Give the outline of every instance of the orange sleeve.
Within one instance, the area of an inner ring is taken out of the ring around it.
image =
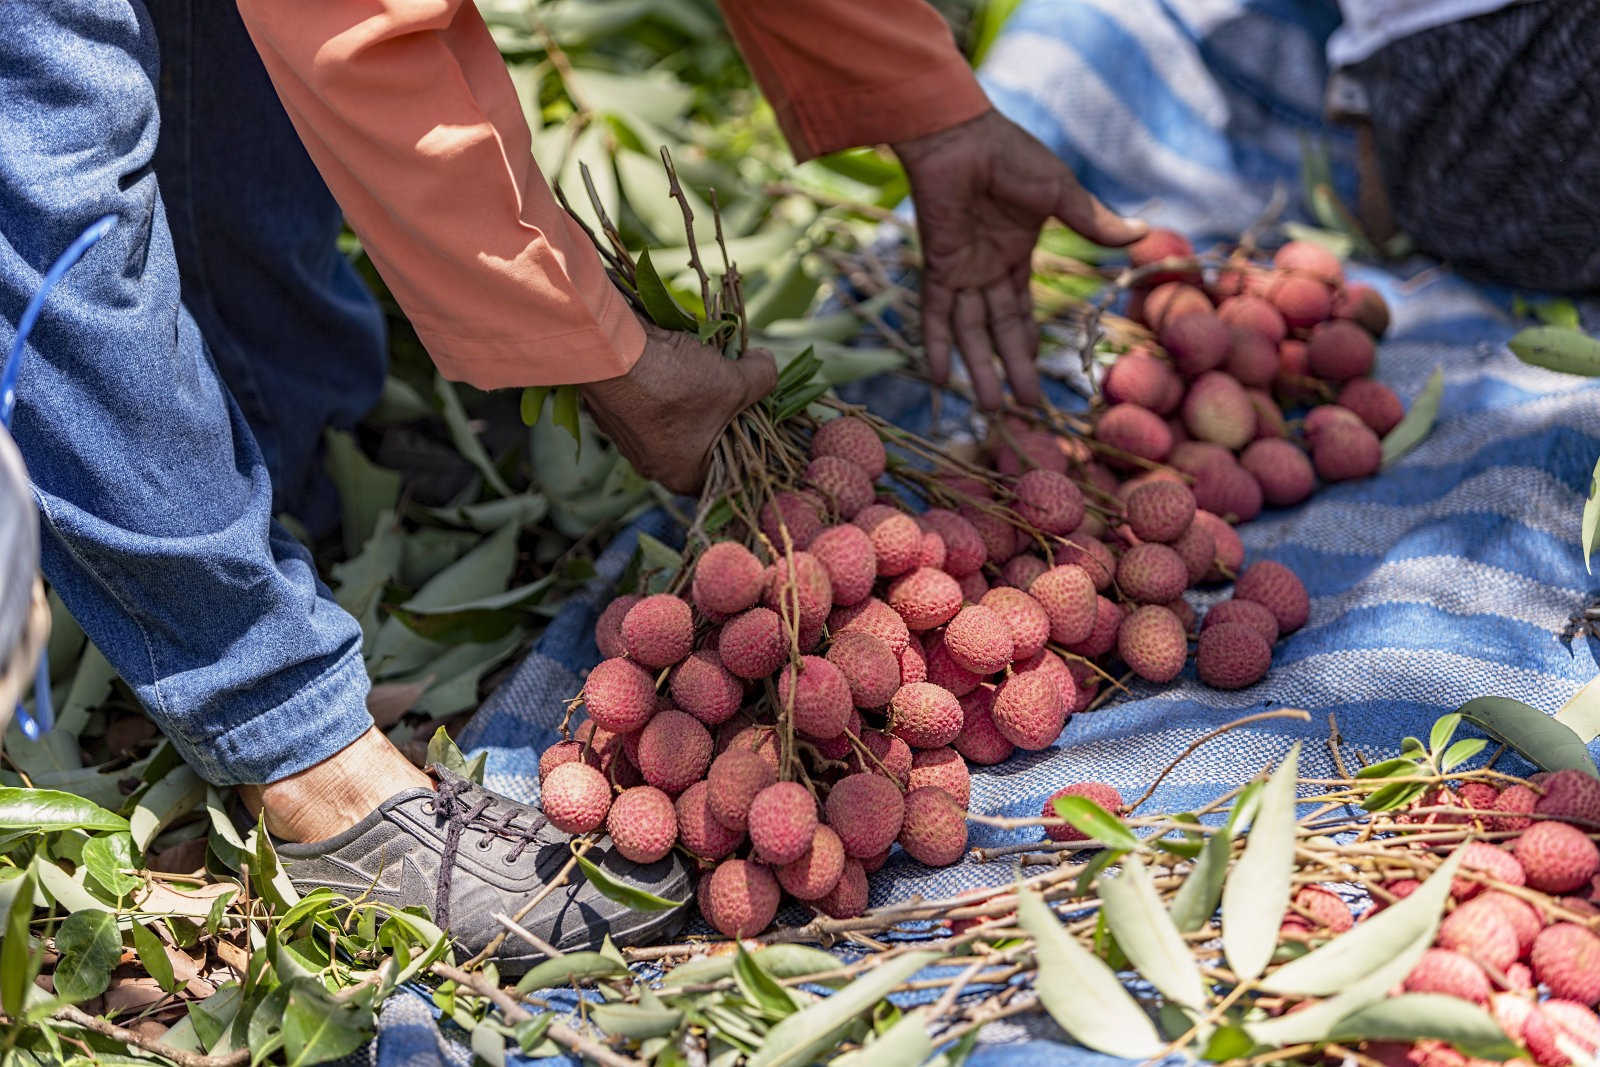
[[[237,0],[242,15],[292,122],[369,255],[443,374],[483,388],[581,383],[625,374],[643,350],[644,333],[581,229],[561,209],[532,158],[530,133],[510,77],[486,27],[471,0]]]
[[[802,160],[850,147],[907,140],[943,130],[983,113],[991,106],[941,16],[922,0],[719,0],[725,19],[751,69],[771,104],[797,158]]]

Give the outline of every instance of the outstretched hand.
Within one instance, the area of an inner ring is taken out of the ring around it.
[[[579,387],[596,423],[640,474],[678,493],[695,492],[703,483],[714,443],[736,415],[771,392],[776,384],[776,365],[771,353],[752,349],[733,361],[688,333],[668,331],[642,321],[646,337],[644,352],[627,375]]]
[[[995,365],[998,356],[1017,400],[1028,405],[1042,399],[1035,362],[1038,339],[1029,289],[1032,253],[1045,220],[1053,216],[1091,241],[1110,246],[1128,245],[1148,232],[1144,222],[1120,218],[1081,187],[1070,169],[1037,139],[993,110],[955,127],[893,146],[909,176],[923,253],[922,302],[923,335],[932,376],[941,385],[948,377],[952,344],[961,348],[981,408],[998,410],[1004,403]]]

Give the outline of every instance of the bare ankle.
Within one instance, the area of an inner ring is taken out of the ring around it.
[[[267,829],[280,838],[301,843],[323,840],[354,826],[392,795],[408,789],[432,787],[432,779],[409,762],[383,734],[373,727],[344,749],[310,768],[268,785],[245,787],[240,794],[251,810],[264,812]]]

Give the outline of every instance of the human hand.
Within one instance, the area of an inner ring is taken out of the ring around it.
[[[733,361],[688,333],[665,330],[641,321],[646,337],[644,352],[630,371],[621,377],[581,385],[580,391],[595,421],[640,474],[676,492],[689,493],[701,487],[715,441],[738,413],[770,393],[777,383],[776,363],[769,352],[753,349]]]
[[[948,377],[952,342],[961,349],[980,407],[993,411],[1004,403],[995,367],[996,357],[1004,364],[1015,398],[1025,404],[1037,404],[1041,397],[1035,361],[1038,338],[1029,289],[1032,253],[1045,220],[1053,216],[1092,241],[1109,246],[1127,245],[1148,232],[1144,222],[1120,218],[1082,188],[1069,168],[1038,140],[993,109],[960,125],[892,147],[908,172],[923,252],[922,303],[923,335],[931,373],[941,385]]]

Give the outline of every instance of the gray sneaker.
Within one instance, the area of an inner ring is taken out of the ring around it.
[[[277,854],[291,882],[302,891],[321,887],[398,906],[427,906],[436,923],[449,931],[463,954],[474,955],[503,930],[493,915],[517,916],[529,899],[554,880],[569,858],[568,835],[549,825],[539,809],[504,797],[434,766],[438,789],[408,789],[389,798],[361,822],[335,837],[309,844],[276,843]],[[598,946],[607,933],[619,947],[670,936],[685,920],[687,907],[642,913],[605,897],[575,868],[566,885],[546,895],[519,924],[563,951]],[[613,879],[669,900],[690,900],[693,876],[677,852],[649,866],[627,861],[606,841],[586,855]],[[502,974],[519,974],[543,956],[515,934],[508,935],[494,958]]]

